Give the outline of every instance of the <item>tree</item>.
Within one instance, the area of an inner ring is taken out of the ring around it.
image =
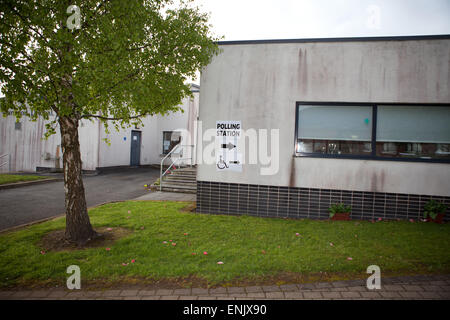
[[[66,220],[65,238],[81,245],[98,236],[92,227],[88,216],[81,172],[82,167],[78,134],[78,123],[84,119],[98,119],[104,123],[112,122],[116,128],[141,123],[140,119],[148,115],[161,114],[177,110],[182,98],[191,93],[186,81],[188,77],[195,78],[196,71],[208,64],[213,55],[218,53],[217,41],[210,34],[208,15],[204,14],[188,0],[181,0],[176,5],[170,0],[67,0],[0,0],[0,85],[5,97],[1,107],[3,113],[13,112],[18,119],[24,114],[33,120],[40,116],[49,121],[47,127],[47,135],[55,133],[59,126],[63,156]]]

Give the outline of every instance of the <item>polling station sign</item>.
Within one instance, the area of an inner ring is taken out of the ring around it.
[[[240,138],[241,134],[241,121],[216,121],[216,137],[231,137]]]
[[[219,148],[216,151],[216,167],[217,171],[231,171],[242,172],[242,154],[238,152],[238,141],[242,135],[241,128],[241,121],[216,121],[216,146]]]

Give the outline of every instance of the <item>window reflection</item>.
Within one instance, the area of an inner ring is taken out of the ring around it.
[[[377,156],[386,157],[411,158],[450,158],[450,144],[432,143],[415,143],[393,142],[377,142],[376,146],[377,150]]]
[[[371,142],[357,141],[333,140],[327,140],[299,139],[297,145],[297,153],[311,153],[330,154],[339,155],[343,154],[354,155],[367,155],[371,154]]]

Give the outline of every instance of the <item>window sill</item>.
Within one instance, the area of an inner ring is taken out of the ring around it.
[[[322,154],[302,154],[296,153],[292,156],[295,158],[309,158],[332,159],[337,159],[358,160],[362,160],[385,161],[390,161],[413,162],[418,162],[439,163],[450,163],[450,159],[444,159],[422,158],[398,158],[382,157],[374,156],[352,155],[344,155]]]

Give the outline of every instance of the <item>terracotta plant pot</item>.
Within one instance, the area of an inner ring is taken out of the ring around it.
[[[330,219],[335,220],[351,220],[350,217],[350,213],[348,212],[346,213],[335,213],[333,217]]]
[[[429,222],[433,222],[441,224],[443,223],[443,219],[445,214],[444,213],[441,213],[437,214],[437,215],[435,219],[433,219],[430,217],[427,218],[428,223]]]

